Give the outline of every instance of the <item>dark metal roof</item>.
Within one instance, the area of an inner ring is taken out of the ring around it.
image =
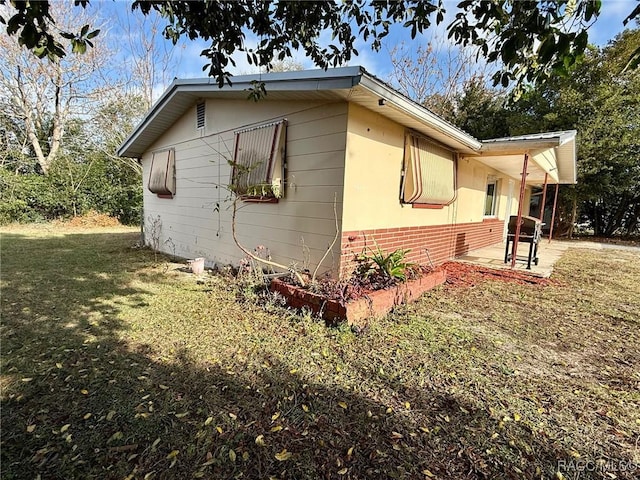
[[[480,142],[419,104],[402,95],[380,80],[369,74],[360,66],[325,69],[247,75],[232,77],[232,84],[220,87],[213,78],[176,79],[149,111],[119,148],[117,155],[138,158],[194,104],[202,98],[244,99],[248,96],[248,90],[254,86],[254,82],[264,82],[267,93],[265,100],[343,100],[358,103],[411,128],[419,130],[454,148],[472,151],[480,148]],[[383,109],[378,108],[380,98],[391,108]]]

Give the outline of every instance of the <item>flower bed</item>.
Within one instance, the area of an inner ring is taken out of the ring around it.
[[[440,268],[422,275],[418,278],[395,284],[389,288],[367,292],[358,298],[346,302],[329,298],[274,278],[269,289],[284,296],[288,305],[294,308],[307,308],[319,315],[331,326],[345,320],[351,325],[364,326],[370,317],[383,316],[390,312],[394,307],[404,303],[409,303],[416,300],[425,292],[445,282],[446,278],[446,272]]]

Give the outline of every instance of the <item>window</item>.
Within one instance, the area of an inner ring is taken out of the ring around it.
[[[498,185],[498,180],[494,176],[489,176],[487,182],[485,202],[484,209],[484,216],[495,216],[497,207]]]
[[[174,149],[168,149],[153,153],[149,178],[148,183],[148,188],[152,193],[156,193],[159,197],[168,198],[172,198],[176,193],[175,170],[175,158]]]
[[[444,148],[424,137],[411,133],[405,137],[405,150],[403,176],[403,180],[401,188],[401,199],[403,203],[430,205],[440,207],[450,203],[455,199],[456,183],[456,171],[455,156],[453,152]]]
[[[232,177],[232,187],[236,194],[246,200],[263,201],[280,198],[283,193],[284,152],[286,133],[286,120],[235,132],[235,141]]]
[[[205,104],[206,103],[202,102],[196,105],[196,129],[200,129],[205,127]]]

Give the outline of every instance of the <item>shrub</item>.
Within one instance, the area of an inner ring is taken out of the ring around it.
[[[0,167],[0,224],[19,222],[23,223],[44,221],[71,217],[95,211],[117,218],[123,224],[139,224],[142,207],[142,185],[140,174],[110,159],[98,157],[88,163],[76,159],[62,157],[55,161],[48,175],[14,172]]]

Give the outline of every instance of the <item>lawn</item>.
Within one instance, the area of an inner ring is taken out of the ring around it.
[[[247,286],[220,272],[199,283],[176,263],[134,246],[139,237],[134,230],[123,228],[74,229],[45,227],[3,229],[1,242],[2,322],[2,404],[1,475],[3,479],[122,479],[179,478],[306,479],[405,478],[409,479],[526,478],[638,478],[640,471],[640,255],[629,251],[570,250],[558,265],[551,285],[522,285],[494,279],[441,286],[410,306],[401,308],[356,334],[346,327],[330,329],[314,318],[282,308],[278,299],[256,297]]]

